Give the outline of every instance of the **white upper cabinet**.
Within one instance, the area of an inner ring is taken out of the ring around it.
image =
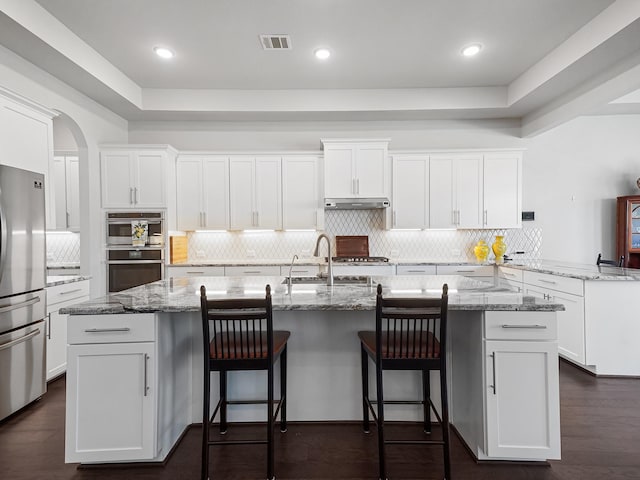
[[[457,154],[456,153],[431,155],[430,162],[429,194],[430,216],[430,228],[482,228],[483,224],[483,170],[483,154]]]
[[[322,223],[319,217],[323,211],[319,209],[320,205],[319,190],[319,158],[315,156],[284,156],[282,160],[282,189],[283,229],[314,229],[321,228]]]
[[[387,156],[388,140],[371,141],[331,140],[322,140],[324,151],[325,188],[324,197],[329,198],[347,198],[384,197],[388,195],[388,167]]]
[[[177,211],[177,230],[223,230],[229,228],[229,161],[227,156],[215,155],[180,155],[176,161]]]
[[[54,157],[52,173],[52,179],[55,201],[55,210],[56,230],[80,231],[80,222],[79,179],[79,160],[77,156],[68,156],[64,155]]]
[[[168,148],[156,149],[149,148],[137,149],[133,146],[123,146],[125,147],[103,148],[101,153],[102,208],[165,208],[167,204],[167,196],[166,173],[170,152]]]
[[[282,169],[280,156],[238,156],[230,156],[229,165],[230,223],[230,230],[257,229],[282,229]]]
[[[429,155],[393,155],[392,160],[392,182],[393,186],[392,207],[392,228],[416,228],[423,229],[429,227]]]
[[[522,152],[503,153],[485,153],[484,158],[484,188],[484,228],[521,228],[522,193],[521,189],[522,181]]]

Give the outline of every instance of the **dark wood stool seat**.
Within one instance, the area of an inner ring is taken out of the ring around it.
[[[438,445],[443,446],[444,466],[444,479],[451,480],[450,468],[449,421],[446,376],[446,329],[448,302],[448,286],[444,284],[441,298],[383,298],[381,284],[377,288],[376,317],[376,331],[358,331],[361,345],[363,407],[363,430],[369,431],[369,413],[376,424],[378,433],[379,475],[380,480],[386,480],[385,445],[392,444],[400,445],[415,444]],[[442,428],[442,440],[386,440],[384,430],[384,403],[405,404],[421,404],[423,408],[424,433],[431,434],[431,420],[430,415],[432,409]],[[384,402],[382,370],[418,370],[422,372],[423,400],[417,400]],[[440,375],[441,403],[441,415],[436,411],[430,396],[430,370],[438,370]],[[369,399],[369,378],[368,369],[369,359],[373,360],[376,370],[376,400]]]
[[[598,266],[603,265],[607,265],[619,267],[623,267],[624,263],[624,256],[620,256],[618,260],[607,260],[602,258],[602,254],[600,253],[599,253],[597,258],[596,265]]]
[[[287,430],[286,411],[287,342],[290,336],[290,331],[273,331],[271,289],[267,284],[265,299],[251,298],[208,300],[205,287],[201,286],[201,307],[203,334],[204,372],[202,456],[201,480],[209,479],[209,450],[211,446],[230,445],[267,444],[267,480],[274,479],[274,459],[273,430],[275,421],[280,413],[280,428],[283,433]],[[210,441],[209,431],[217,413],[220,413],[219,425],[221,434],[227,432],[227,406],[235,404],[253,404],[267,404],[267,435],[265,439],[234,441]],[[240,400],[230,401],[227,397],[227,372],[241,370],[267,370],[267,400],[246,401]],[[213,370],[219,372],[220,398],[212,414],[210,414],[210,374]],[[280,400],[274,401],[274,363],[280,359]]]

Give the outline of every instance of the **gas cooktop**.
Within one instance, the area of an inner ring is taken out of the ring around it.
[[[332,261],[335,262],[363,263],[382,262],[387,262],[390,260],[385,257],[365,256],[359,257],[361,256],[335,256],[337,257],[332,257]]]

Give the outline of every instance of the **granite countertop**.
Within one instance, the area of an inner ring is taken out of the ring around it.
[[[47,265],[47,269],[80,269],[80,264],[75,262],[59,262],[57,263],[48,263]]]
[[[266,283],[271,285],[274,310],[306,310],[310,311],[329,310],[375,310],[375,285],[380,282],[384,287],[386,295],[411,296],[423,295],[439,297],[444,283],[449,284],[449,309],[457,310],[556,311],[565,309],[562,305],[494,286],[490,284],[460,276],[435,276],[373,276],[370,283],[327,286],[323,284],[294,284],[291,293],[283,282],[286,278],[281,276],[265,277],[215,277],[183,278],[159,281],[61,309],[60,313],[81,315],[129,313],[180,312],[200,312],[199,288],[202,284],[206,286],[209,298],[224,297],[263,297]]]
[[[534,260],[528,261],[506,262],[503,266],[522,270],[555,275],[586,280],[613,281],[640,281],[640,269],[634,269],[609,266],[600,266],[548,260]]]
[[[91,276],[79,275],[55,275],[53,276],[47,276],[46,281],[46,287],[49,287],[72,283],[91,279]]]

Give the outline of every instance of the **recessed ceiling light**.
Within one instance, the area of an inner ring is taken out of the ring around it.
[[[331,52],[326,48],[320,48],[315,50],[314,54],[317,58],[321,60],[325,60],[329,58],[331,54]]]
[[[160,47],[156,46],[158,47],[154,47],[154,51],[158,56],[162,58],[167,59],[173,58],[175,54],[174,53],[173,51],[165,47]]]
[[[472,57],[478,54],[482,49],[482,45],[475,43],[477,44],[473,44],[465,46],[461,51],[462,55],[466,57]]]

